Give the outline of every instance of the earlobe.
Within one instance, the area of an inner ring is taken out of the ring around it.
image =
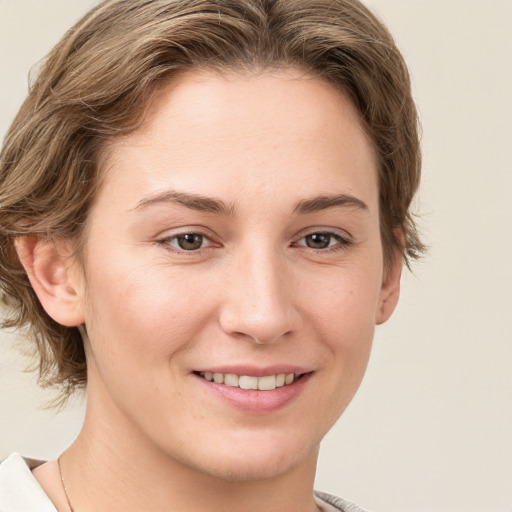
[[[82,298],[80,282],[77,278],[77,271],[72,269],[70,243],[63,240],[46,239],[33,236],[26,236],[16,239],[16,250],[33,288],[47,314],[60,324],[68,326],[76,326],[85,323],[82,311]]]
[[[400,281],[404,260],[403,255],[401,250],[397,249],[394,254],[393,260],[389,268],[386,269],[383,280],[380,293],[378,309],[375,322],[378,326],[388,320],[397,306],[400,294]]]

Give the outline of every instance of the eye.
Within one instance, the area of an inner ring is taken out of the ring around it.
[[[347,246],[350,242],[345,238],[338,234],[330,232],[314,232],[316,233],[311,233],[301,238],[297,243],[297,245],[306,247],[317,250],[322,250],[334,248],[337,246]]]
[[[163,241],[165,244],[169,245],[178,250],[183,251],[191,252],[200,250],[205,248],[211,245],[210,241],[205,235],[198,233],[186,233],[180,234],[170,237],[165,238]]]

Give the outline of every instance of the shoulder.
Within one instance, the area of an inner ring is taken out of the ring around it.
[[[315,496],[320,503],[324,506],[326,512],[334,511],[345,512],[367,512],[367,511],[352,503],[336,496],[323,492],[315,491]]]
[[[42,462],[29,459],[24,459],[19,455],[15,453],[0,463],[0,512],[56,512],[55,508],[32,474],[31,469]]]

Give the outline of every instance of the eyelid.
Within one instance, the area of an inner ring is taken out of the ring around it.
[[[180,254],[196,255],[215,247],[221,247],[222,243],[218,239],[209,229],[201,226],[182,226],[165,232],[157,237],[156,243],[163,245],[168,251]],[[326,227],[318,226],[305,229],[298,233],[291,245],[301,247],[319,253],[327,253],[331,251],[343,250],[354,243],[352,235],[345,230],[338,228]],[[201,236],[208,241],[207,246],[192,250],[187,250],[171,245],[170,240],[174,240],[188,234],[196,234]],[[299,243],[308,236],[316,234],[322,234],[330,236],[336,239],[338,242],[323,249],[317,249],[309,247],[304,243]]]
[[[157,237],[156,243],[162,245],[171,252],[179,254],[197,255],[212,248],[221,246],[220,242],[216,241],[216,238],[209,229],[199,226],[186,226],[167,231]],[[170,241],[189,234],[194,234],[199,235],[209,242],[207,246],[194,250],[187,250],[171,245]]]
[[[354,243],[352,235],[346,231],[338,228],[326,227],[312,227],[314,228],[309,228],[300,232],[295,239],[292,245],[295,245],[300,247],[304,247],[309,250],[321,253],[326,253],[330,251],[343,250]],[[338,240],[338,244],[334,244],[323,249],[317,249],[308,247],[306,244],[300,244],[298,243],[307,237],[315,234],[322,234],[331,236]]]
[[[314,226],[303,229],[297,233],[295,239],[298,240],[306,236],[314,234],[329,234],[334,236],[338,236],[348,241],[352,241],[353,237],[351,233],[344,229],[335,227],[325,226]]]

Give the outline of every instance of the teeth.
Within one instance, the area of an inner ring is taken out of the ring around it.
[[[239,378],[237,375],[231,374],[226,374],[224,377],[224,384],[234,387],[239,387]]]
[[[262,377],[258,379],[258,389],[261,390],[272,390],[276,388],[276,377],[275,375],[273,376],[268,376]]]
[[[258,377],[246,376],[241,376],[239,379],[239,387],[242,389],[258,389]]]
[[[201,372],[200,375],[207,380],[233,387],[238,387],[247,390],[272,390],[293,383],[296,379],[295,373],[273,375],[261,377],[243,375],[242,377],[234,374],[226,374],[207,372]]]

